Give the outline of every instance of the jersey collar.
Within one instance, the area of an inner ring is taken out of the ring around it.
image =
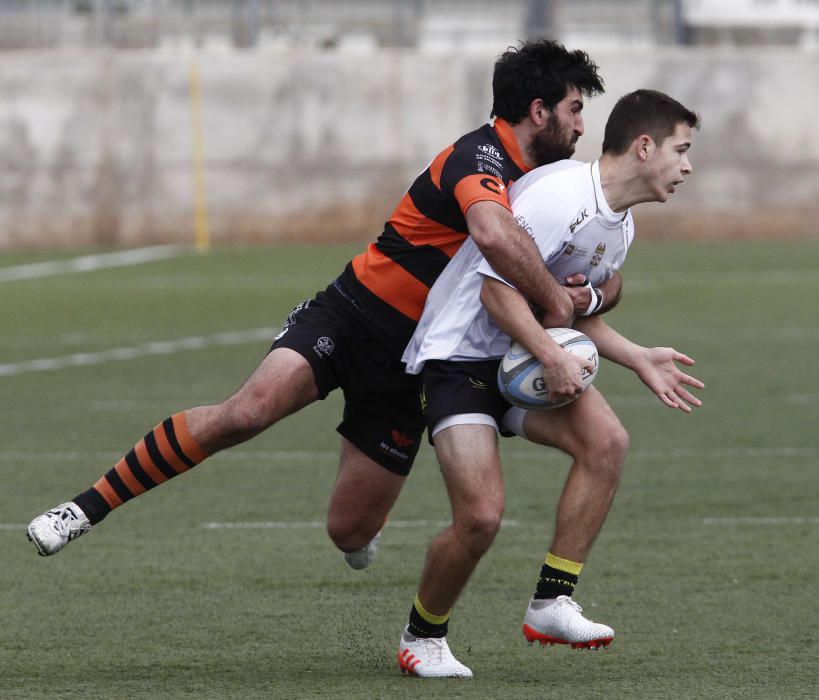
[[[511,125],[505,120],[499,117],[495,119],[494,128],[502,145],[517,167],[524,173],[529,171],[533,168],[525,164]]]
[[[604,195],[601,181],[599,160],[595,160],[590,166],[591,177],[593,184],[595,198],[598,212],[605,222],[612,224],[616,224],[622,222],[628,215],[629,211],[628,209],[623,213],[616,212],[611,209]]]

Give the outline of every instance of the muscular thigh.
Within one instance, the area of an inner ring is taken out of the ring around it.
[[[286,350],[301,355],[312,370],[316,389],[316,398],[323,399],[334,389],[342,388],[345,399],[344,417],[336,430],[369,459],[395,475],[407,476],[418,449],[423,428],[420,404],[420,384],[418,378],[406,374],[398,351],[387,347],[365,319],[331,286],[312,299],[301,303],[294,308],[273,344],[271,354]]]
[[[610,430],[619,430],[621,426],[619,420],[600,392],[593,385],[576,400],[566,406],[557,409],[541,411],[527,411],[522,425],[528,440],[539,444],[556,447],[570,454],[574,454],[591,441]]]
[[[435,437],[435,449],[447,487],[448,492],[454,511],[477,503],[484,504],[503,503],[503,479],[498,444],[498,436],[495,428],[485,425],[462,424],[449,427],[440,431]]]

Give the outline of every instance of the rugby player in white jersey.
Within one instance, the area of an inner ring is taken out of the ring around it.
[[[586,362],[563,351],[544,331],[524,297],[491,269],[472,241],[466,241],[431,290],[420,323],[403,356],[410,374],[422,372],[425,416],[451,499],[453,523],[431,543],[408,625],[401,637],[398,658],[401,669],[424,677],[471,677],[471,671],[453,657],[445,640],[451,610],[471,574],[497,533],[505,504],[497,433],[520,436],[567,452],[574,460],[558,505],[555,532],[524,620],[524,634],[530,642],[569,644],[577,648],[608,646],[615,634],[610,627],[587,620],[572,596],[581,568],[605,520],[617,488],[628,445],[628,435],[611,408],[593,385],[569,405],[549,411],[528,411],[508,405],[496,387],[497,365],[513,339],[521,343],[546,366],[553,400],[575,396],[581,392],[581,372]],[[664,404],[687,412],[701,403],[685,386],[703,388],[703,383],[681,371],[675,362],[691,366],[693,360],[671,348],[644,348],[619,335],[596,314],[604,305],[599,287],[620,268],[635,234],[629,207],[641,202],[664,202],[692,170],[688,157],[692,128],[698,126],[698,116],[663,93],[640,89],[619,99],[607,122],[601,159],[593,163],[563,161],[533,170],[515,183],[510,191],[510,203],[519,223],[530,233],[550,271],[560,283],[570,285],[578,316],[574,325],[594,340],[601,356],[633,370]]]

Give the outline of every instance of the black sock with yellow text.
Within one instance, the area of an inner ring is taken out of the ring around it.
[[[425,609],[416,594],[415,601],[410,613],[408,631],[413,635],[417,637],[430,638],[441,638],[446,636],[448,629],[448,622],[450,615],[450,611],[443,615],[435,615],[429,612]]]
[[[534,598],[539,599],[548,599],[555,598],[561,595],[571,596],[578,581],[579,576],[584,564],[558,557],[548,552],[540,574]]]

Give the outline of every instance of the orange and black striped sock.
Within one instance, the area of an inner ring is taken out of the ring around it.
[[[83,511],[93,525],[98,523],[114,508],[197,465],[209,456],[196,442],[190,433],[184,411],[167,418],[136,444],[134,448],[88,490],[72,499]]]

